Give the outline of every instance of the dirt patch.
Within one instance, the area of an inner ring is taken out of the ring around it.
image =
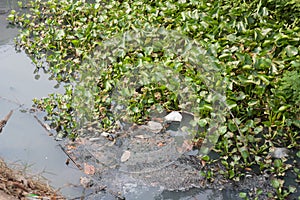
[[[66,199],[59,194],[47,184],[43,183],[34,176],[27,176],[19,170],[11,169],[6,165],[4,161],[0,157],[0,199],[26,199],[29,197],[34,197],[40,199],[45,199],[43,198],[54,200],[61,200]]]

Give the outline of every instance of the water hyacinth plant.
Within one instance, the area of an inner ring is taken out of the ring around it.
[[[208,0],[194,1],[146,1],[142,0],[112,1],[92,1],[94,2],[66,0],[61,1],[53,0],[45,1],[38,0],[27,3],[28,11],[24,12],[12,10],[8,18],[11,23],[20,27],[21,31],[16,41],[17,47],[24,49],[36,65],[36,74],[42,69],[50,74],[52,78],[65,85],[65,94],[51,94],[46,98],[34,100],[34,105],[48,112],[47,119],[53,128],[63,135],[73,138],[79,136],[76,131],[79,126],[74,107],[74,87],[71,83],[78,79],[80,69],[89,55],[104,42],[117,35],[132,30],[144,30],[153,27],[177,31],[196,41],[204,49],[211,58],[211,62],[220,72],[225,87],[226,103],[225,122],[214,150],[219,154],[218,159],[210,162],[220,161],[226,170],[220,172],[226,177],[237,181],[245,176],[245,169],[251,170],[253,166],[258,167],[260,173],[272,173],[276,178],[271,182],[278,194],[273,194],[273,198],[284,199],[296,190],[284,184],[285,171],[293,169],[299,179],[299,165],[287,163],[298,158],[294,154],[287,157],[273,158],[271,151],[277,148],[283,148],[299,154],[300,108],[299,90],[300,66],[300,37],[299,18],[300,8],[298,0],[264,1],[259,0],[249,1],[228,0],[212,1]],[[140,48],[118,55],[117,60],[102,68],[90,97],[94,103],[92,118],[100,121],[99,128],[108,129],[115,123],[110,111],[111,105],[110,96],[114,87],[130,69],[141,62],[145,65],[157,62],[168,63],[168,67],[186,77],[194,88],[197,99],[198,114],[200,117],[199,126],[207,127],[211,121],[213,93],[201,79],[199,71],[188,66],[191,64],[179,57],[160,50],[150,52],[145,48]],[[130,113],[134,120],[140,123],[144,122],[153,104],[159,104],[169,111],[178,109],[178,98],[168,88],[160,84],[150,84],[142,86],[130,101]],[[248,198],[244,192],[241,197]]]

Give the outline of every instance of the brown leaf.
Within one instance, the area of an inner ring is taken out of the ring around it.
[[[86,163],[84,163],[84,173],[88,175],[92,175],[95,174],[95,167],[92,165],[90,165]]]
[[[76,146],[71,144],[72,145],[68,145],[65,147],[69,150],[78,148]]]
[[[206,163],[204,160],[201,160],[201,164],[203,167],[207,164]]]
[[[81,138],[77,138],[76,140],[75,138],[74,144],[79,145],[83,145],[87,143],[89,141],[87,139]]]
[[[153,116],[152,120],[158,122],[162,123],[164,120],[165,119],[161,118],[156,117],[158,118],[154,117]]]
[[[193,142],[193,146],[197,149],[200,149],[202,145],[203,141],[202,139],[196,139],[198,140]]]
[[[184,141],[182,145],[183,150],[186,152],[187,151],[191,151],[193,148],[193,143],[189,140],[184,140]]]
[[[247,171],[252,171],[252,169],[247,167],[244,169]]]
[[[165,142],[160,142],[156,145],[159,147],[165,146]]]

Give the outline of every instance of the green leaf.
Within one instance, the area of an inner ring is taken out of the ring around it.
[[[288,57],[292,57],[297,55],[298,53],[298,49],[296,47],[289,45],[285,48],[285,50],[287,53]]]
[[[227,100],[226,103],[229,110],[230,108],[230,110],[236,107],[237,107],[237,106],[236,102],[231,100]]]
[[[268,79],[266,75],[257,75],[257,77],[263,81],[266,85],[269,85],[270,81]]]
[[[235,174],[234,170],[230,169],[229,172],[229,178],[232,179],[235,175]]]
[[[65,35],[65,31],[62,29],[61,29],[57,31],[56,34],[55,38],[53,39],[58,40],[62,40]]]
[[[263,127],[261,126],[256,127],[254,129],[254,133],[257,134],[263,131]]]
[[[286,106],[282,106],[277,110],[280,112],[282,112],[286,110],[291,106],[288,105],[284,105]]]
[[[27,197],[39,197],[39,195],[31,193],[26,194]]]
[[[300,151],[296,151],[298,152],[296,154],[299,159],[300,157]]]
[[[201,127],[205,127],[207,124],[208,123],[206,119],[200,119],[198,122],[198,123],[200,126]]]
[[[279,159],[275,159],[274,163],[274,167],[278,168],[282,167],[282,163],[283,164],[281,160]]]
[[[271,180],[271,185],[276,189],[278,189],[281,185],[282,180],[274,178],[274,179]]]
[[[205,155],[202,157],[200,158],[205,161],[209,161],[210,159],[211,158],[207,155]]]
[[[243,147],[238,150],[240,151],[242,158],[243,156],[244,161],[245,160],[249,157],[249,153],[247,148]]]
[[[246,198],[247,197],[247,193],[243,192],[240,192],[239,195],[240,198]]]
[[[78,47],[80,43],[80,41],[78,40],[72,40],[72,44],[76,47]]]
[[[250,100],[248,103],[248,105],[252,107],[253,106],[258,104],[259,102],[259,100]]]
[[[287,187],[289,188],[289,192],[292,193],[293,193],[298,189],[294,186],[289,185],[291,186]]]

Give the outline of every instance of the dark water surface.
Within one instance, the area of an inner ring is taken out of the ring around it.
[[[6,16],[10,7],[6,2],[0,1],[0,8],[2,14],[0,14],[0,120],[11,110],[15,111],[0,135],[0,157],[4,159],[10,166],[16,164],[18,168],[22,168],[30,174],[39,174],[47,179],[49,184],[53,186],[57,189],[61,189],[62,193],[69,198],[81,195],[82,189],[75,187],[70,187],[69,184],[79,184],[79,179],[82,174],[76,167],[71,165],[67,166],[64,164],[67,158],[53,138],[48,136],[48,134],[42,126],[37,121],[34,117],[34,115],[42,119],[44,113],[36,113],[22,112],[19,110],[31,108],[33,97],[41,98],[46,97],[49,93],[56,92],[61,92],[63,89],[54,89],[55,81],[48,81],[48,76],[41,73],[41,77],[38,81],[34,79],[34,66],[31,62],[30,58],[23,52],[18,53],[15,51],[13,39],[18,33],[18,29],[7,28]]]

